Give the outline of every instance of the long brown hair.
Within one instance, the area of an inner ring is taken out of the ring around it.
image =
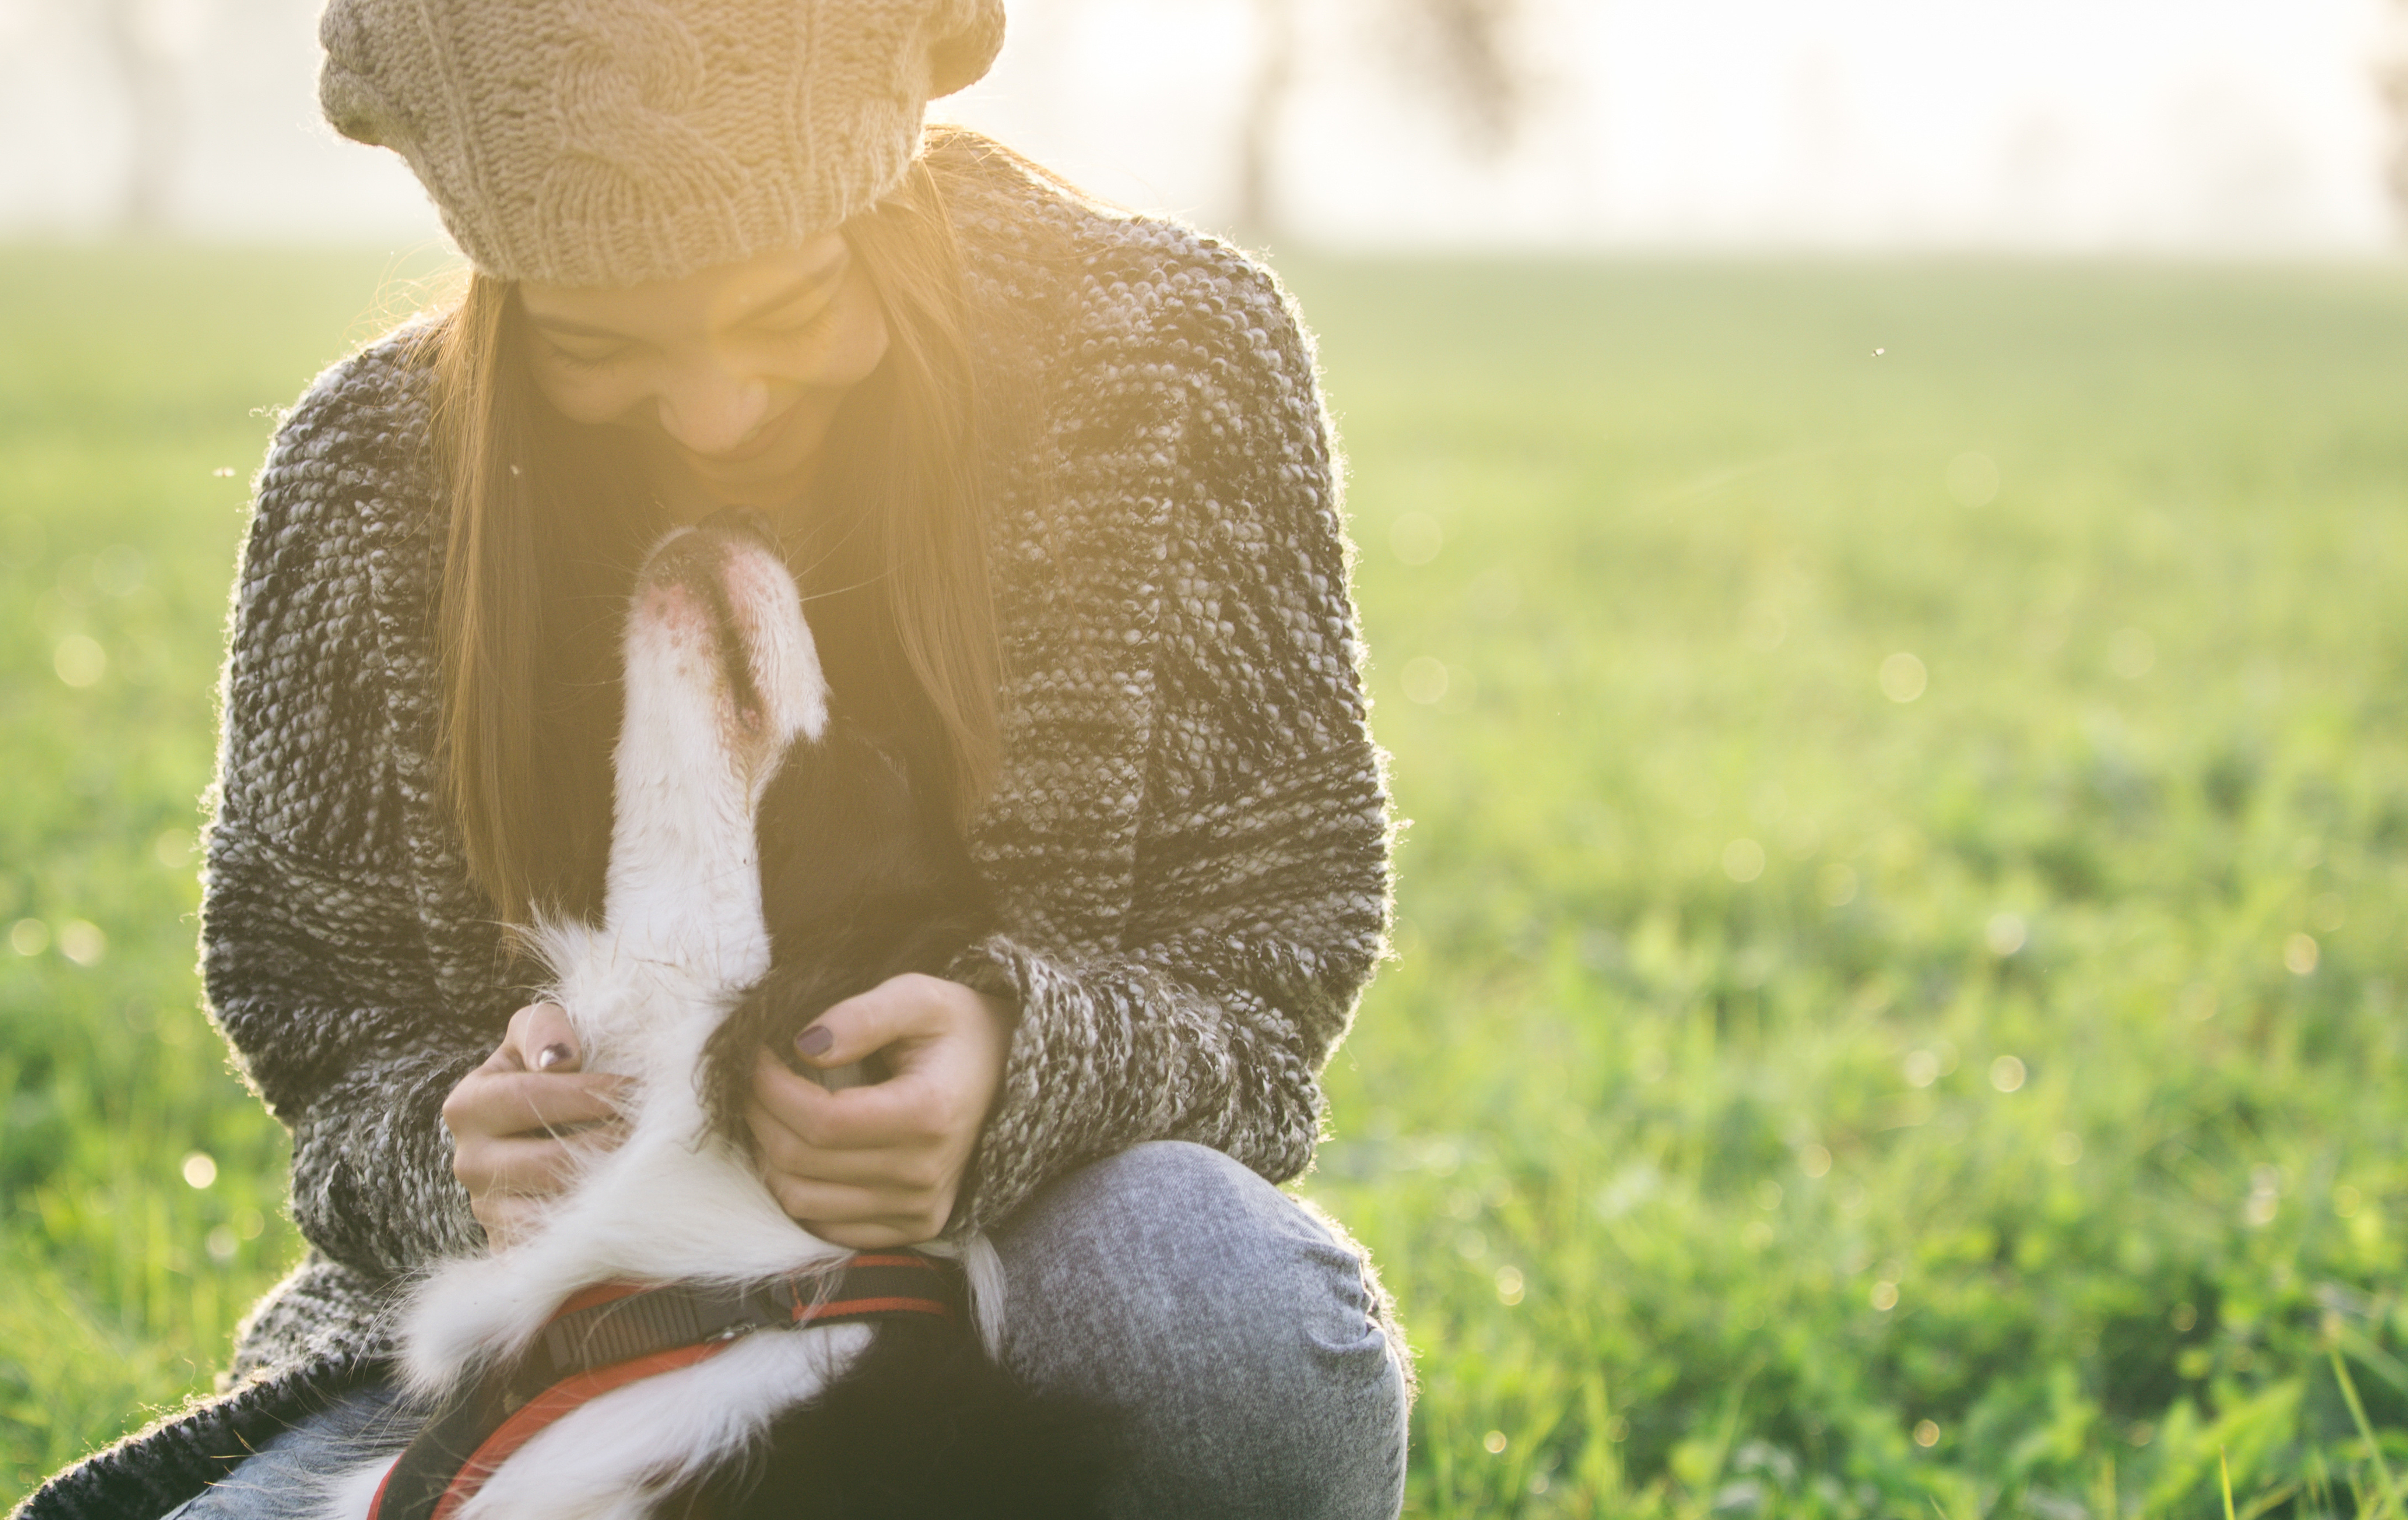
[[[534,389],[518,299],[509,282],[479,274],[456,308],[427,327],[421,347],[433,371],[435,444],[450,501],[436,618],[444,697],[437,752],[472,872],[508,922],[524,923],[535,909],[589,915],[598,911],[610,817],[609,747],[619,721],[618,639],[625,595],[644,549],[667,523],[642,486],[627,434],[566,423]],[[961,825],[990,787],[997,761],[1000,653],[989,589],[981,473],[982,417],[966,327],[960,251],[948,210],[941,140],[933,142],[895,194],[840,229],[882,301],[891,341],[879,368],[846,398],[831,428],[806,529],[787,543],[837,702],[896,727]]]

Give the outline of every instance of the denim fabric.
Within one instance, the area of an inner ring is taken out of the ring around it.
[[[1362,1252],[1317,1216],[1221,1153],[1189,1143],[1155,1141],[1090,1165],[1043,1189],[993,1234],[1006,1277],[1005,1360],[1033,1387],[1092,1398],[1124,1415],[1125,1458],[1111,1501],[1113,1513],[1146,1520],[1256,1516],[1284,1520],[1385,1520],[1400,1511],[1405,1468],[1407,1382],[1399,1341]],[[286,1432],[166,1520],[298,1520],[309,1511],[308,1478],[407,1441],[385,1389],[352,1396]]]
[[[1005,1359],[1032,1387],[1084,1395],[1122,1412],[1128,1423],[1126,1456],[1111,1507],[1116,1514],[1170,1520],[1205,1516],[1301,1520],[1383,1520],[1400,1512],[1405,1469],[1407,1380],[1392,1321],[1361,1253],[1322,1220],[1226,1155],[1195,1144],[1157,1141],[1141,1145],[1058,1179],[996,1229],[992,1238],[1005,1267]]]
[[[315,1512],[322,1481],[379,1455],[397,1452],[413,1435],[416,1423],[394,1408],[398,1395],[389,1386],[372,1386],[346,1395],[269,1441],[201,1495],[169,1512],[162,1520],[300,1520]]]

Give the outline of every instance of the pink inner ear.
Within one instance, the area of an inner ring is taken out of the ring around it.
[[[636,613],[638,620],[668,627],[697,616],[701,610],[682,582],[663,578],[644,588],[642,600]]]
[[[742,756],[752,755],[786,719],[788,690],[769,688],[779,674],[805,674],[816,688],[816,671],[807,628],[796,640],[786,625],[798,623],[796,591],[791,576],[772,548],[707,527],[679,531],[662,541],[641,572],[627,633],[635,642],[672,655],[695,695],[705,695],[719,739]],[[790,639],[801,670],[782,671]]]

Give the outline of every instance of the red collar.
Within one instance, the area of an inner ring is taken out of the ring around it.
[[[914,1251],[854,1255],[837,1268],[745,1285],[603,1283],[566,1299],[522,1357],[457,1390],[442,1403],[388,1472],[372,1505],[368,1520],[448,1520],[512,1454],[545,1428],[595,1398],[641,1379],[702,1362],[754,1331],[909,1317],[963,1318],[963,1287],[956,1265]]]

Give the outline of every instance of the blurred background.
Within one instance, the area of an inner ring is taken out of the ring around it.
[[[1184,216],[1268,257],[1309,318],[1342,441],[1376,721],[1404,817],[1395,946],[1327,1079],[1330,1135],[1304,1188],[1373,1247],[1421,1355],[1408,1511],[1418,1515],[2408,1518],[2408,5],[2339,0],[1018,0],[995,74],[945,107],[1125,205]],[[196,863],[221,627],[253,474],[281,409],[325,366],[441,293],[452,256],[405,169],[319,124],[310,0],[0,0],[0,1500],[211,1383],[241,1311],[302,1249],[281,1210],[285,1140],[226,1066],[193,973]]]
[[[1320,247],[1773,248],[2362,253],[2388,247],[2395,228],[2383,167],[2396,131],[2379,80],[2399,42],[2383,0],[1016,0],[1010,43],[992,77],[942,109],[1006,138],[1121,203],[1226,225],[1271,225]],[[432,214],[398,161],[350,151],[321,124],[315,108],[311,0],[0,0],[0,231],[56,237],[127,226],[214,237],[403,241],[436,234]]]

